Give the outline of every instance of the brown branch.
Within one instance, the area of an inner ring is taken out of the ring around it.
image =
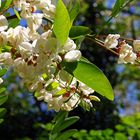
[[[10,6],[4,9],[2,9],[2,12],[1,10],[0,15],[2,15],[10,8],[14,6],[14,4],[11,4]]]
[[[111,49],[107,48],[104,44],[104,42],[96,38],[92,38],[89,34],[89,37],[88,35],[85,37],[94,42],[103,48],[109,51],[113,54],[117,56],[119,56],[119,54]]]
[[[130,42],[133,42],[135,40],[131,38],[120,37],[120,39]],[[96,37],[101,38],[105,38],[109,35],[99,35]]]

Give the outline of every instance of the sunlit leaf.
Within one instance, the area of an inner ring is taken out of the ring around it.
[[[115,140],[128,140],[126,135],[122,133],[115,133]]]
[[[61,90],[55,93],[54,96],[55,97],[62,95],[64,95],[66,93],[66,89],[61,89]]]
[[[21,18],[17,10],[14,8],[14,11],[18,19],[21,20]]]
[[[59,86],[59,83],[57,82],[53,82],[47,86],[46,89],[47,91],[51,91],[55,89]]]
[[[68,37],[71,24],[69,14],[63,2],[61,1],[63,0],[58,0],[58,2],[56,8],[56,13],[54,21],[54,25],[53,30],[55,35],[60,42],[62,46],[66,41],[67,41]]]
[[[1,3],[1,7],[0,10],[4,9],[8,9],[11,4],[13,1],[14,0],[5,0]]]
[[[4,68],[0,70],[0,77],[2,77],[7,71],[8,70]]]
[[[91,62],[86,62],[86,60],[82,60],[77,63],[76,62],[72,63],[67,63],[63,64],[65,65],[65,70],[71,74],[75,77],[80,81],[87,85],[87,86],[91,88],[103,96],[104,96],[110,100],[113,100],[114,99],[114,95],[113,90],[110,84],[110,83],[102,71],[95,65],[90,63]]]

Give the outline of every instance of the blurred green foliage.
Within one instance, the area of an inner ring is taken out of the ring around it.
[[[140,113],[139,113],[132,115],[123,117],[122,116],[121,121],[120,123],[116,125],[114,130],[109,128],[102,130],[92,130],[88,131],[84,129],[79,131],[75,134],[73,135],[73,139],[76,140],[129,140],[127,139],[132,140],[139,140],[140,138]]]

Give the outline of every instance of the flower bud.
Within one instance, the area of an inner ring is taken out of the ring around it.
[[[81,52],[78,50],[72,50],[68,52],[67,52],[64,57],[64,60],[68,61],[66,62],[71,62],[78,61],[81,57]]]

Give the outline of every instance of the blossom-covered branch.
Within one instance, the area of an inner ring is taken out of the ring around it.
[[[50,0],[14,0],[13,2],[14,6],[20,14],[21,18],[25,19],[27,23],[27,27],[23,27],[19,25],[14,28],[8,28],[8,21],[4,15],[0,15],[0,44],[1,48],[0,61],[0,65],[8,68],[12,67],[17,74],[22,78],[24,82],[28,87],[29,91],[34,92],[38,100],[43,100],[48,103],[48,108],[56,110],[56,111],[63,110],[69,111],[78,106],[81,101],[85,102],[90,106],[92,106],[91,100],[99,101],[99,98],[91,94],[95,91],[81,82],[65,71],[62,65],[63,62],[74,62],[79,61],[81,57],[81,53],[72,39],[68,38],[63,46],[55,36],[53,32],[53,23],[50,28],[42,28],[43,18],[46,18],[46,27],[49,19],[53,22],[56,13],[56,3],[54,3]]]

